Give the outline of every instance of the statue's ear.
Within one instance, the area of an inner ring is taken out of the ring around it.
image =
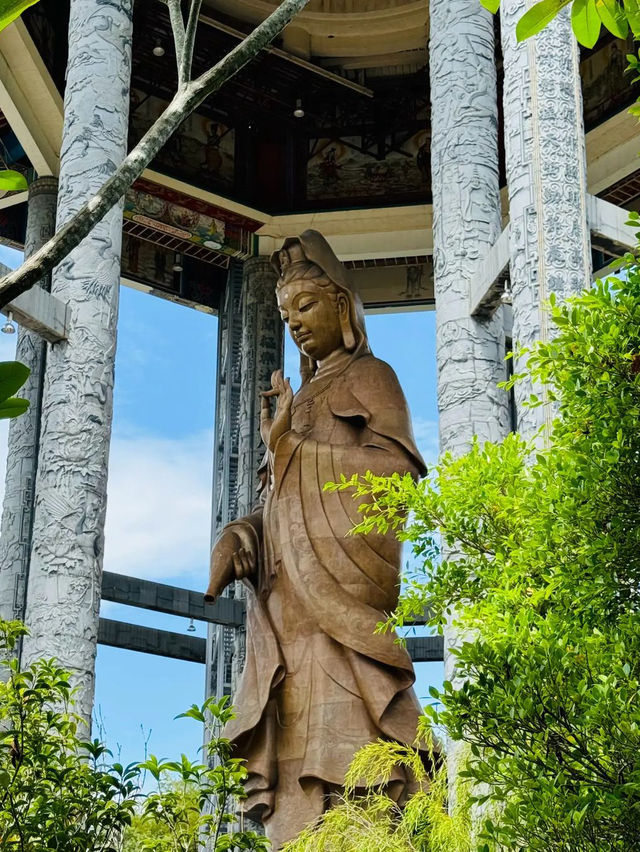
[[[341,295],[338,300],[338,307],[342,336],[344,348],[350,352],[356,349],[356,342],[351,323],[349,305],[346,296]]]

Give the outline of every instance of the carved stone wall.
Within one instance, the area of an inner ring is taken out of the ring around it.
[[[440,450],[460,454],[467,450],[474,435],[486,440],[498,441],[509,431],[508,395],[496,387],[506,377],[502,309],[489,319],[481,320],[470,316],[470,289],[482,260],[501,232],[498,169],[498,125],[493,20],[476,0],[430,0],[430,74],[432,117],[432,159],[434,266]],[[463,639],[454,628],[445,630],[445,678],[455,682],[455,658],[450,651]],[[450,777],[455,778],[458,752],[451,742],[448,746]]]
[[[552,292],[561,300],[589,285],[591,270],[590,238],[586,215],[586,162],[578,47],[571,30],[569,9],[564,9],[540,35],[518,45],[515,35],[516,22],[532,3],[528,0],[504,0],[501,4],[501,26],[504,63],[504,117],[506,160],[510,215],[510,270],[513,295],[513,345],[528,345],[536,340],[549,338],[549,320],[544,304]],[[516,384],[515,394],[519,432],[529,438],[553,416],[553,409],[547,405],[533,409],[524,408],[523,403],[532,392],[541,393],[525,382]],[[523,372],[524,360],[516,357],[514,367],[516,372]]]
[[[23,656],[27,662],[41,655],[55,656],[72,671],[75,683],[80,687],[78,709],[87,720],[91,715],[104,540],[108,457],[111,427],[122,222],[122,207],[116,207],[54,272],[51,292],[71,306],[69,340],[50,346],[44,387],[33,540],[26,618],[32,634],[24,643]],[[58,228],[92,195],[115,169],[126,153],[132,40],[132,0],[71,0],[67,78],[58,209]]]
[[[40,419],[47,344],[35,333],[20,327],[17,335],[16,359],[30,368],[31,374],[18,394],[30,401],[30,407],[25,414],[11,421],[9,429],[6,476],[0,540],[0,618],[24,620],[25,615],[26,593],[30,559],[38,449],[40,433]],[[37,251],[55,232],[57,192],[57,178],[45,177],[33,182],[29,188],[28,214],[25,242],[25,259]],[[50,289],[50,278],[40,284]]]

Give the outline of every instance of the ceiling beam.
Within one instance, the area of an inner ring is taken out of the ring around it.
[[[63,105],[62,100],[44,63],[22,20],[18,19],[0,33],[0,107],[38,176],[58,175],[63,121]]]

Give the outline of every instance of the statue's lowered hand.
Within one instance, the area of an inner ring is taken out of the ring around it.
[[[250,540],[245,541],[240,527],[232,528],[227,527],[222,533],[214,547],[211,557],[209,586],[204,596],[205,603],[213,603],[231,582],[247,577],[255,572],[257,565],[257,556]]]

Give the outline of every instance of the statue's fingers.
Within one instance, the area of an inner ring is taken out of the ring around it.
[[[251,558],[249,553],[246,548],[242,548],[240,552],[240,557],[243,565],[244,571],[243,576],[248,576],[252,573],[253,567]]]
[[[234,571],[236,578],[240,579],[244,576],[243,571],[243,564],[239,552],[235,552],[232,558],[233,559]]]

